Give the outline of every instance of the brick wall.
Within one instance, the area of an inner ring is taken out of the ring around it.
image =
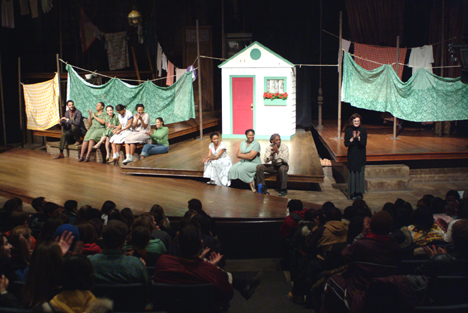
[[[468,181],[468,168],[460,167],[456,168],[447,168],[415,169],[410,169],[410,178],[415,182],[436,182],[459,181]]]

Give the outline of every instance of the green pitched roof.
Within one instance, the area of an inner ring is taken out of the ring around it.
[[[240,51],[230,58],[219,65],[218,64],[218,68],[219,68],[224,65],[231,61],[231,60],[235,58],[246,50],[250,48],[254,45],[257,45],[261,47],[274,55],[280,59],[287,63],[293,67],[295,66],[293,63],[287,60],[281,56],[263,45],[256,41],[255,41],[247,47]]]

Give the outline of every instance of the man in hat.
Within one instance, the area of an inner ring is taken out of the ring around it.
[[[266,194],[265,172],[273,174],[277,174],[281,184],[280,190],[278,196],[283,196],[287,195],[287,182],[289,166],[288,164],[289,160],[289,150],[287,145],[281,143],[281,138],[279,134],[275,132],[270,138],[270,145],[266,146],[265,154],[263,154],[263,164],[257,165],[256,172],[256,179],[257,185],[262,184],[262,189],[258,188],[259,192]]]

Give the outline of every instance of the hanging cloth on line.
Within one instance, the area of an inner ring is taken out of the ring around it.
[[[105,33],[105,39],[107,43],[107,49],[109,68],[111,70],[116,70],[125,68],[130,66],[129,60],[128,49],[126,38],[127,32],[123,31],[124,32],[110,33]]]
[[[40,83],[32,84],[22,84],[24,92],[25,108],[27,119],[27,129],[34,130],[45,130],[59,123],[60,116],[59,111],[58,92],[59,94],[58,79],[58,74],[56,73],[54,79]]]
[[[379,67],[383,64],[393,64],[392,66],[395,71],[396,65],[392,63],[396,62],[397,49],[392,47],[378,47],[362,44],[354,43],[354,53],[358,58],[354,61],[358,64],[363,68],[367,70],[371,70],[375,69]],[[398,76],[401,80],[404,66],[400,64],[405,64],[405,61],[407,50],[406,48],[399,48],[399,57]],[[375,62],[370,62],[366,60],[374,61]]]
[[[84,113],[88,110],[94,111],[97,102],[103,102],[107,105],[111,105],[115,107],[118,104],[123,104],[132,112],[136,112],[135,107],[139,103],[144,104],[146,113],[150,114],[152,125],[154,125],[156,117],[161,116],[167,124],[185,121],[191,118],[195,118],[195,110],[191,72],[184,74],[179,81],[169,87],[160,87],[156,85],[151,81],[147,81],[139,85],[130,85],[117,78],[113,78],[103,85],[94,85],[87,82],[77,74],[71,65],[67,65],[66,68],[68,72],[67,99],[73,100],[77,109]]]
[[[422,47],[412,48],[411,50],[409,59],[408,64],[409,67],[412,67],[412,74],[415,74],[419,68],[424,68],[430,72],[432,72],[432,63],[434,63],[433,54],[433,49],[432,45],[426,45]]]
[[[445,78],[437,76],[421,67],[405,84],[397,76],[391,65],[383,65],[371,71],[365,70],[354,61],[349,53],[345,52],[343,66],[342,101],[347,102],[356,107],[381,112],[388,112],[400,119],[416,122],[468,120],[468,85],[462,83],[460,78]]]

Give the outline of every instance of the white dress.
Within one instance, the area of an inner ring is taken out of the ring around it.
[[[147,126],[146,128],[143,128],[140,120],[138,120],[137,125],[131,134],[128,135],[125,140],[125,143],[128,144],[134,143],[135,144],[144,143],[142,144],[151,143],[151,141],[150,136],[146,134],[147,131],[151,131],[150,118],[149,114],[145,112],[141,115],[143,120]]]
[[[124,131],[119,134],[115,134],[111,137],[110,142],[110,143],[123,144],[125,140],[125,137],[132,132],[132,128],[130,126],[130,128]],[[118,118],[121,126],[124,128],[128,125],[130,119],[134,118],[133,117],[132,113],[128,110],[126,110],[123,117],[119,114],[118,113]]]
[[[212,160],[205,163],[204,168],[204,172],[203,177],[212,180],[219,186],[230,186],[231,181],[228,178],[228,172],[232,165],[231,159],[229,157],[227,153],[225,143],[221,142],[216,150],[213,143],[208,146],[211,151],[213,156],[217,156],[220,150],[225,149],[224,153],[216,160]]]

